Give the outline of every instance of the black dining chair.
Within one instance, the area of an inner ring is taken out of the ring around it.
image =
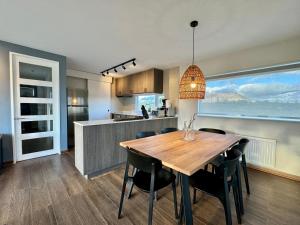
[[[240,173],[240,169],[238,166],[237,170],[238,186],[238,187],[240,203],[240,208],[241,214],[244,214],[243,198],[242,194],[241,177]],[[226,135],[226,132],[224,130],[212,128],[200,128],[199,131],[209,132],[214,133],[225,135]],[[221,159],[218,157],[222,157],[224,155],[222,154],[219,156],[210,163],[212,167],[212,172],[214,173],[219,160]],[[240,140],[238,148],[242,153],[243,154],[245,146],[245,144],[243,144],[245,141]],[[243,167],[245,165],[242,160],[241,164],[242,164],[243,170],[244,172],[245,170],[247,174],[247,169]],[[245,180],[249,181],[248,180],[248,177],[246,173]],[[206,165],[205,168],[206,171],[208,169],[208,165]],[[248,188],[246,183],[247,190],[247,194],[248,192],[249,185]],[[243,156],[242,154],[242,159],[243,157],[245,161],[245,155]],[[230,151],[227,151],[227,155],[229,153],[230,155]],[[194,191],[194,196],[195,194],[195,189]]]
[[[226,132],[220,129],[210,128],[200,128],[199,131],[201,131],[206,132],[219,134],[226,135]],[[214,164],[213,162],[211,163],[212,167],[212,171],[214,172]],[[208,165],[205,165],[205,170],[208,170]]]
[[[121,216],[122,208],[123,204],[127,181],[130,180],[134,183],[134,185],[140,189],[141,191],[149,193],[148,223],[148,225],[152,224],[153,207],[154,193],[159,190],[171,184],[172,186],[174,202],[175,217],[178,218],[177,205],[176,187],[175,182],[176,176],[172,173],[162,168],[162,163],[157,159],[140,154],[131,149],[127,149],[127,160],[125,170],[120,202],[118,214],[118,218],[122,217]],[[129,177],[128,172],[129,165],[135,166],[133,167],[138,169],[134,175]]]
[[[226,133],[226,132],[220,129],[210,128],[200,128],[199,131],[202,131],[207,132],[220,134],[225,135]]]
[[[163,134],[173,132],[178,131],[178,128],[168,127],[170,128],[165,128],[161,129],[161,134]]]
[[[247,191],[247,194],[250,195],[250,190],[248,178],[247,165],[246,159],[244,151],[245,151],[245,148],[249,141],[248,139],[244,138],[239,141],[240,148],[239,148],[242,154],[241,166],[243,170],[245,183]]]
[[[229,151],[232,152],[225,157],[219,158],[219,164],[216,168],[215,174],[204,170],[200,170],[190,177],[190,183],[194,190],[199,190],[204,192],[219,199],[223,205],[225,213],[226,221],[226,225],[231,225],[232,223],[230,203],[229,196],[229,189],[232,188],[233,192],[238,223],[241,224],[241,209],[238,186],[238,180],[237,169],[239,165],[239,160],[241,153],[238,146],[235,146]],[[196,193],[194,191],[193,202],[196,203]]]
[[[148,137],[156,135],[156,132],[154,131],[139,131],[141,132],[137,132],[136,135],[136,139]]]
[[[139,131],[141,132],[137,132],[136,135],[136,139],[144,138],[146,137],[155,136],[156,134],[156,132],[154,131]],[[128,199],[130,198],[132,193],[134,184],[132,183],[131,183],[128,194]],[[137,172],[137,168],[133,168],[132,172],[132,176],[135,176],[133,175]],[[156,192],[155,195],[156,197]]]

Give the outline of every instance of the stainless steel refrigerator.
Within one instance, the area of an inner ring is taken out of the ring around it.
[[[74,121],[85,121],[89,120],[88,103],[88,89],[70,88],[70,86],[67,90],[68,96],[68,147],[70,148],[74,147]]]

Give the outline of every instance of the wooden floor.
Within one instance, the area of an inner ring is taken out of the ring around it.
[[[73,157],[71,153],[61,155],[51,156],[22,162],[7,167],[0,176],[0,224],[49,225],[89,225],[104,224],[141,225],[146,224],[147,218],[148,196],[136,190],[130,200],[125,200],[122,220],[117,220],[117,212],[123,175],[123,168],[92,180],[87,180],[80,175],[73,165]],[[259,172],[249,169],[249,175],[252,194],[248,197],[244,193],[245,213],[242,224],[261,225],[286,225],[300,224],[300,183]],[[198,203],[193,206],[194,224],[225,225],[224,211],[217,199],[204,194],[198,194]],[[167,188],[159,192],[158,199],[155,203],[153,225],[175,224],[171,188]],[[233,223],[237,224],[235,211],[232,210]]]

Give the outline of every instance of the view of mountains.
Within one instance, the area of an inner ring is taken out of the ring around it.
[[[258,101],[262,102],[263,101],[268,102],[289,103],[300,103],[300,90],[295,90],[297,91],[290,91],[282,93],[275,94],[262,96],[247,96],[239,93],[235,91],[229,92],[228,91],[222,92],[207,92],[205,97],[204,102],[208,103],[225,102],[230,102],[245,101],[254,102]]]
[[[224,79],[216,80],[208,80],[206,90],[206,95],[203,101],[205,103],[240,102],[251,103],[258,102],[281,103],[300,103],[300,70],[295,70],[293,71],[282,71],[271,73],[267,73],[263,75],[253,75],[249,76],[233,77]]]

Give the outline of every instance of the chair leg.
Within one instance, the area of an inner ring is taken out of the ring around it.
[[[176,188],[176,184],[175,179],[172,183],[173,194],[174,206],[175,213],[175,217],[177,220],[179,216],[178,215],[177,199]]]
[[[237,219],[238,219],[238,223],[240,224],[242,223],[241,218],[240,206],[239,197],[238,190],[236,182],[234,185],[233,183],[233,192],[235,204]]]
[[[178,225],[182,225],[184,216],[183,213],[183,202],[182,191],[182,187],[181,190],[181,194],[180,205],[179,214]]]
[[[207,171],[208,169],[208,165],[209,164],[205,165],[204,170]]]
[[[247,194],[250,195],[250,190],[248,178],[247,167],[245,155],[243,153],[242,158],[242,164],[244,175],[245,182],[247,191]]]
[[[154,200],[157,201],[158,201],[158,191],[155,191],[154,194]]]
[[[226,221],[226,225],[232,225],[231,211],[230,206],[229,194],[228,189],[226,190],[225,188],[225,201],[223,203],[225,213]]]
[[[176,181],[177,183],[176,184],[177,186],[180,185],[181,181],[181,177],[177,171],[177,176],[175,177],[177,177]]]
[[[149,197],[149,201],[148,218],[148,225],[152,225],[153,209],[154,193],[154,189],[155,173],[155,167],[153,166],[151,174],[150,190]]]
[[[125,170],[124,175],[124,177],[121,196],[119,207],[118,215],[118,219],[120,219],[123,205],[124,197],[126,189],[126,185],[128,180],[128,171],[129,165],[127,161]]]
[[[244,209],[243,198],[243,194],[241,182],[240,167],[239,163],[238,165],[237,163],[236,175],[237,179],[236,183],[237,181],[237,185],[238,193],[239,201],[240,211],[243,216],[244,214]]]
[[[196,198],[197,191],[195,187],[193,190],[193,204],[197,203],[196,202],[196,200],[197,196]]]
[[[216,168],[213,164],[212,166],[212,173],[215,174],[216,172]]]
[[[134,184],[132,181],[129,189],[128,196],[127,198],[130,199],[133,189]],[[132,173],[132,177],[134,177],[137,171],[137,168],[134,168]]]

